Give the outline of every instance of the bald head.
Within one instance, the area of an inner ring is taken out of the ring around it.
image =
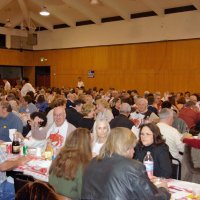
[[[55,107],[53,113],[54,123],[55,121],[56,126],[58,126],[58,127],[62,125],[65,121],[66,117],[66,112],[64,107],[62,106],[58,106],[60,107]]]

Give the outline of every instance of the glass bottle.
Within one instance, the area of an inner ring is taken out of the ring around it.
[[[49,141],[48,139],[45,151],[45,159],[52,160],[54,153],[53,147],[50,139]]]
[[[15,154],[19,154],[20,152],[20,144],[19,139],[17,134],[13,134],[12,150],[12,153]]]

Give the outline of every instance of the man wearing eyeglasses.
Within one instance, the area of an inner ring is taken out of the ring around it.
[[[51,140],[52,144],[58,148],[61,148],[64,144],[66,139],[70,132],[71,132],[77,128],[74,126],[66,120],[66,114],[65,107],[63,106],[58,106],[60,107],[55,107],[53,113],[53,118],[54,122],[53,123],[49,129],[47,133],[47,137],[45,138],[49,138]]]

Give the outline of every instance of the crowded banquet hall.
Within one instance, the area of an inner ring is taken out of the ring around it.
[[[200,45],[200,0],[60,0],[0,0],[0,200],[138,200],[200,200],[200,59],[199,55]]]

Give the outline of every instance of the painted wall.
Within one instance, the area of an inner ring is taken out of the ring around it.
[[[128,21],[120,21],[109,23],[103,23],[99,25],[93,25],[81,26],[74,28],[59,29],[52,31],[42,31],[38,33],[38,45],[33,47],[35,50],[48,49],[72,48],[74,47],[97,46],[118,44],[139,43],[156,41],[177,40],[182,39],[199,38],[200,34],[200,15],[198,11],[192,11],[194,12],[189,12],[165,15],[164,17],[155,16],[151,17],[132,19]]]

